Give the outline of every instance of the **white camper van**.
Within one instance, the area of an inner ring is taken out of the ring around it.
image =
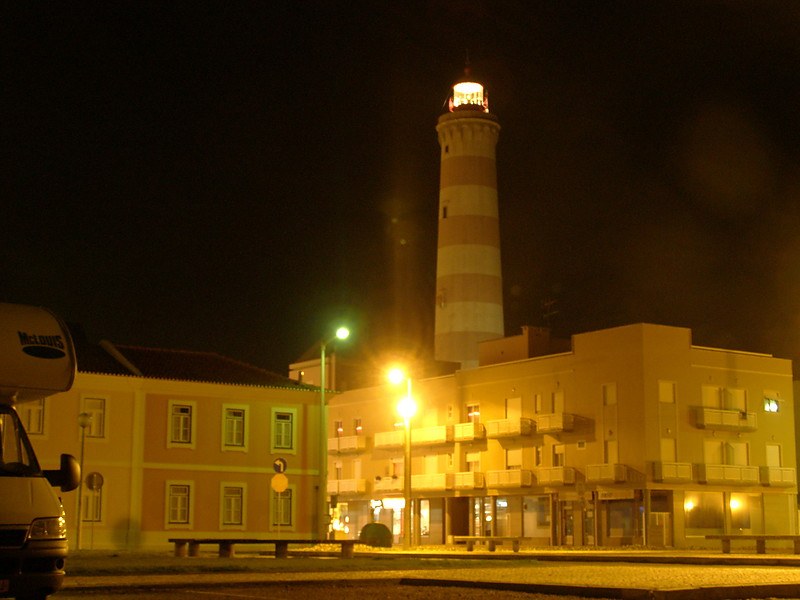
[[[67,328],[55,315],[42,308],[0,303],[0,596],[28,600],[43,599],[60,588],[63,582],[67,545],[66,523],[61,502],[52,487],[58,487],[64,492],[77,488],[80,477],[79,467],[74,457],[62,454],[60,469],[42,471],[14,405],[70,389],[76,368],[74,348]]]

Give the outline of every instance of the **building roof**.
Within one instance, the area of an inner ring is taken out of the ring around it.
[[[82,333],[72,334],[76,349],[77,367],[79,372],[109,375],[134,376],[158,379],[283,388],[303,390],[312,390],[317,388],[270,371],[211,352],[152,348],[115,344],[105,340],[97,344],[89,342]]]

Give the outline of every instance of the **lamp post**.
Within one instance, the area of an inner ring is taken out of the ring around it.
[[[337,340],[343,340],[349,337],[349,330],[345,327],[339,327],[333,336],[321,342],[320,347],[320,397],[319,420],[319,482],[317,492],[317,531],[316,540],[322,540],[327,539],[327,524],[329,516],[327,500],[327,405],[325,396],[327,383],[326,366],[326,353],[327,345]]]
[[[411,433],[410,422],[416,411],[416,406],[412,394],[412,380],[400,369],[394,368],[389,371],[389,381],[395,384],[400,384],[405,378],[407,386],[407,393],[397,405],[398,412],[404,419],[405,438],[404,447],[404,464],[403,468],[404,478],[404,499],[403,522],[403,547],[406,551],[411,548],[412,544],[411,530],[412,526],[411,511]]]
[[[78,424],[81,431],[80,452],[79,459],[80,475],[78,488],[77,509],[76,549],[81,550],[82,517],[82,497],[84,462],[85,438],[86,430],[90,425],[92,421],[92,415],[86,412],[81,412],[78,417]]]

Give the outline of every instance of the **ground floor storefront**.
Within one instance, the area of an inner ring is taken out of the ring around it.
[[[669,547],[716,547],[719,543],[706,540],[705,535],[728,533],[754,534],[797,533],[797,503],[794,495],[785,491],[733,491],[703,487],[696,489],[606,489],[555,491],[539,494],[517,493],[482,495],[414,497],[411,504],[413,545],[441,545],[450,543],[453,536],[505,536],[522,538],[525,544],[533,546],[615,547],[626,546]],[[373,522],[383,523],[392,531],[395,543],[402,543],[404,498],[391,496],[383,498],[339,498],[332,508],[332,520],[335,536],[356,539],[364,525]]]

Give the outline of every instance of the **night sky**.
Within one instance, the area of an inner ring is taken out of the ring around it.
[[[0,261],[0,301],[45,305],[82,328],[90,340],[216,352],[280,372],[343,318],[351,323],[360,347],[371,353],[394,346],[424,350],[432,345],[439,151],[434,127],[468,53],[474,74],[487,85],[491,110],[499,117],[498,172],[507,335],[525,325],[549,325],[561,335],[642,321],[693,328],[695,343],[800,358],[800,7],[794,2],[622,1],[226,2],[7,3],[1,21],[0,137],[3,240]]]

